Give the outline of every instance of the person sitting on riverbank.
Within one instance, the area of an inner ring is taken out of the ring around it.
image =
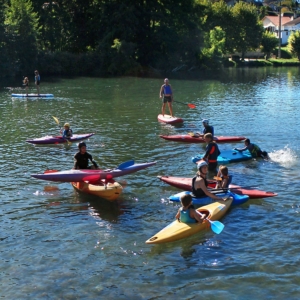
[[[202,123],[204,127],[202,131],[202,133],[198,132],[193,136],[198,137],[204,137],[205,134],[210,133],[212,134],[212,139],[214,136],[214,127],[209,125],[209,121],[208,119],[204,119],[203,118]]]
[[[208,165],[206,161],[202,160],[197,165],[198,171],[196,175],[192,180],[192,192],[193,196],[199,198],[207,196],[217,201],[223,200],[224,201],[228,199],[226,198],[221,198],[212,193],[207,189],[208,183],[206,178],[208,171]]]
[[[221,165],[219,168],[219,170],[216,177],[213,178],[217,180],[216,187],[214,188],[224,189],[228,189],[230,184],[232,180],[232,175],[229,175],[228,172],[228,168],[225,166]]]
[[[262,151],[259,146],[253,143],[251,143],[249,138],[248,138],[244,140],[244,143],[245,147],[243,148],[234,148],[234,150],[241,152],[248,150],[251,154],[253,158],[261,157],[262,158],[268,160],[269,158],[268,154],[266,151]]]
[[[99,169],[97,163],[93,160],[92,155],[87,152],[86,149],[86,143],[84,142],[80,142],[78,145],[79,151],[74,156],[74,168],[72,169]],[[93,165],[91,166],[89,166],[89,160],[91,161]]]
[[[175,218],[184,223],[195,223],[197,222],[202,223],[206,216],[205,214],[201,214],[199,211],[195,210],[194,206],[192,204],[192,197],[190,194],[186,194],[180,197],[182,207],[180,208],[179,209],[175,217]]]

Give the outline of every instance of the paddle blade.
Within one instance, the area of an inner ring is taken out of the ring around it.
[[[127,161],[120,164],[117,168],[121,170],[122,170],[130,166],[134,165],[134,160],[129,160],[131,161]]]
[[[196,105],[192,104],[187,104],[189,108],[194,109],[196,108]]]
[[[223,230],[225,226],[224,224],[218,221],[212,221],[208,219],[206,219],[210,222],[212,231],[217,234],[220,234]]]
[[[58,118],[57,118],[53,116],[52,116],[56,123],[59,125],[59,121]]]

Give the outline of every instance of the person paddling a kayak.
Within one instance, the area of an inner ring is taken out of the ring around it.
[[[74,156],[74,168],[72,169],[99,169],[97,163],[93,160],[92,155],[87,152],[86,149],[86,143],[84,142],[80,142],[78,145],[79,151]],[[91,166],[89,166],[89,160],[91,161],[93,165]]]
[[[164,116],[166,103],[168,103],[168,105],[171,117],[173,117],[172,103],[173,101],[173,93],[171,85],[170,86],[168,78],[167,78],[164,79],[164,83],[161,87],[159,95],[160,98],[163,98],[162,113],[163,117]]]
[[[72,137],[73,133],[72,128],[71,130],[70,125],[69,123],[65,123],[64,126],[64,130],[62,129],[59,131],[62,133],[62,137],[65,139],[68,139]]]
[[[218,197],[212,193],[207,189],[208,183],[206,178],[208,171],[208,165],[206,161],[202,160],[197,165],[198,171],[196,175],[192,180],[192,193],[195,197],[199,198],[207,196],[213,199],[218,201],[221,200],[227,200],[227,198],[222,198]]]
[[[212,134],[212,137],[214,137],[214,127],[209,125],[209,121],[208,119],[204,119],[203,118],[202,123],[204,127],[204,130],[203,128],[202,133],[197,132],[194,136],[197,137],[204,137],[205,134],[210,133]]]
[[[179,209],[175,217],[177,219],[181,222],[186,223],[195,223],[197,222],[202,223],[206,216],[195,210],[193,205],[192,204],[192,197],[190,194],[186,194],[181,197],[181,203],[182,207],[180,208]]]
[[[253,143],[251,143],[249,138],[248,138],[244,140],[244,143],[245,147],[243,148],[234,148],[234,150],[241,152],[246,151],[244,150],[249,150],[253,158],[261,157],[262,158],[267,160],[269,159],[268,154],[266,151],[262,151],[259,146]]]

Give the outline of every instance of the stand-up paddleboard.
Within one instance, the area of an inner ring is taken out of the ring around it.
[[[52,94],[34,94],[32,93],[27,95],[25,94],[17,94],[13,93],[12,95],[11,93],[11,97],[22,98],[52,98],[55,96]]]
[[[230,184],[229,187],[231,192],[241,195],[248,195],[251,199],[260,198],[264,198],[277,196],[279,194],[269,191],[264,191],[251,188],[247,188],[232,184]],[[160,180],[170,185],[183,190],[187,191],[191,191],[192,189],[192,178],[186,178],[167,176],[157,176]],[[216,181],[210,180],[208,180],[208,187],[213,188],[215,188],[216,184]]]
[[[198,137],[187,135],[170,135],[168,136],[164,135],[160,135],[160,137],[166,140],[174,141],[178,142],[193,143],[206,143],[204,139],[202,137]],[[214,139],[215,142],[220,143],[238,142],[246,139],[244,138],[246,137],[234,136],[215,136]]]
[[[217,161],[220,164],[227,164],[237,162],[244,161],[252,159],[252,155],[251,154],[248,150],[241,152],[234,150],[222,150],[220,155],[218,156]],[[192,162],[195,163],[203,158],[204,154],[200,155],[200,154],[192,158]]]
[[[171,124],[182,123],[183,121],[183,119],[182,118],[174,117],[171,116],[166,114],[165,115],[159,114],[158,117],[158,121],[164,123]]]
[[[25,141],[32,144],[37,144],[41,145],[48,144],[58,144],[70,142],[80,141],[88,138],[94,135],[94,133],[90,133],[88,134],[73,134],[73,136],[67,139],[67,140],[61,136],[47,136],[39,138],[27,140]]]

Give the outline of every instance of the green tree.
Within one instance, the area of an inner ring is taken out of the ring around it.
[[[7,5],[5,9],[5,24],[7,33],[10,37],[8,44],[10,58],[16,67],[17,71],[21,72],[24,74],[33,70],[38,52],[38,39],[40,30],[37,13],[33,12],[32,2],[29,0],[10,0],[10,5]]]
[[[233,45],[237,52],[241,52],[242,56],[242,60],[244,60],[245,54],[246,51],[255,49],[259,47],[262,38],[263,30],[263,25],[259,22],[257,14],[257,9],[254,5],[242,2],[238,2],[232,9],[233,20],[236,30],[234,30]]]
[[[268,59],[273,51],[275,50],[278,44],[278,40],[274,35],[274,34],[267,31],[266,30],[263,34],[261,42],[261,48],[262,52],[264,52],[266,56],[266,59]]]
[[[297,56],[297,57],[300,62],[300,31],[294,31],[290,36],[288,40],[288,48],[291,53]]]

